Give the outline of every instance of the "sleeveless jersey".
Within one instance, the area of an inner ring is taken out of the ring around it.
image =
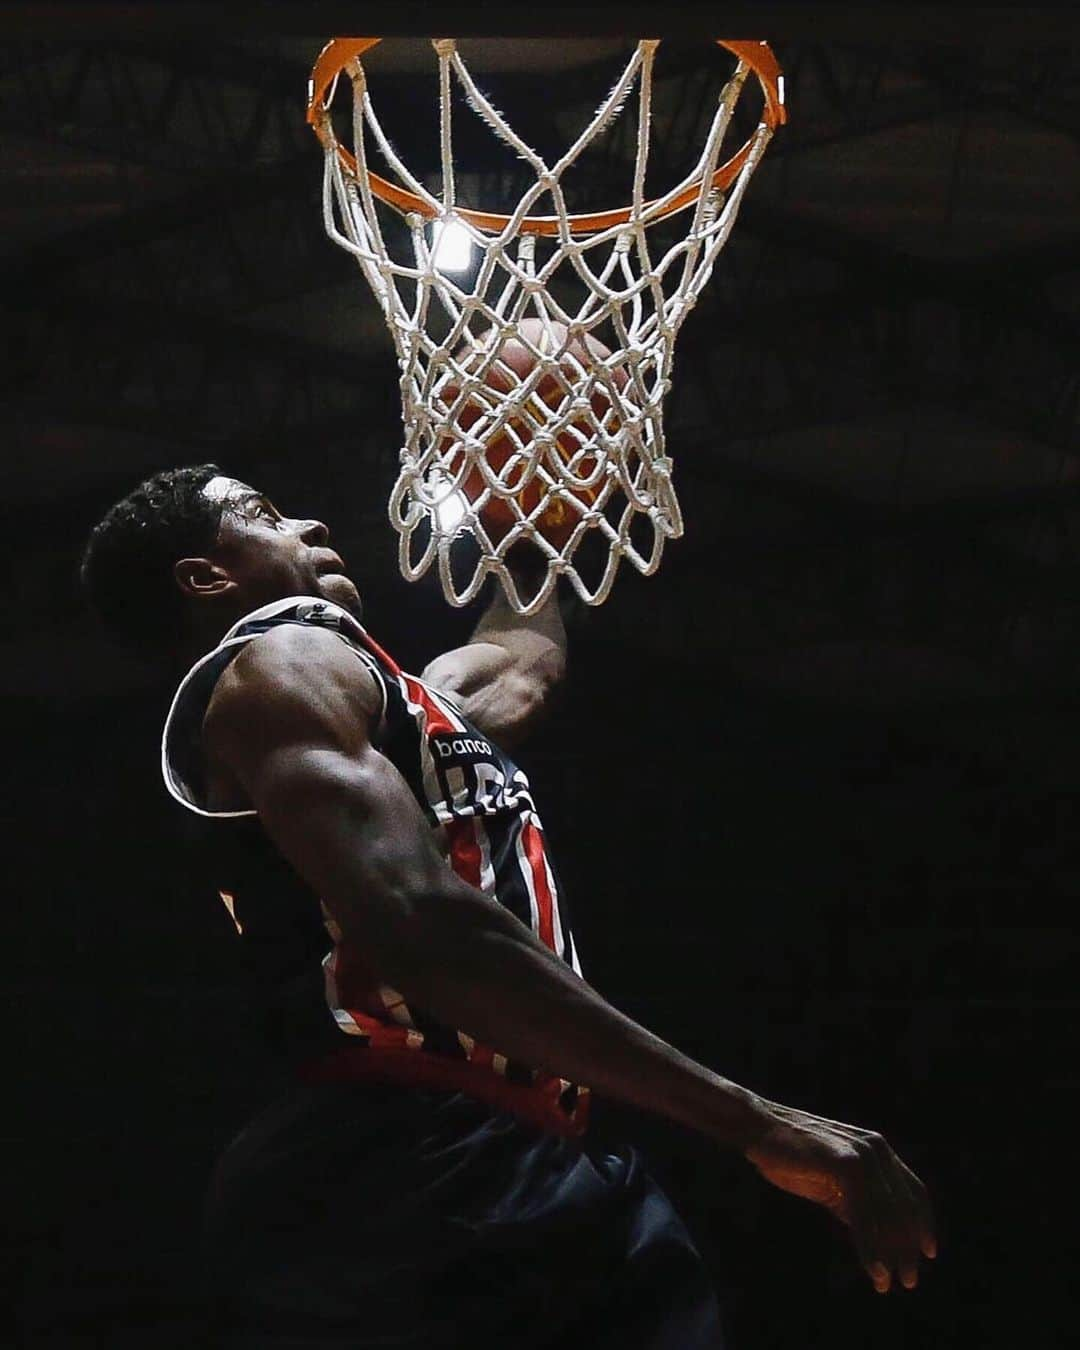
[[[206,805],[201,725],[218,679],[246,643],[283,624],[322,628],[336,634],[374,677],[383,702],[371,741],[398,769],[426,816],[454,873],[515,914],[545,945],[581,974],[564,906],[526,774],[461,714],[453,700],[403,671],[346,610],[321,598],[293,597],[260,608],[239,621],[180,683],[167,718],[162,743],[162,769],[167,789],[196,819],[197,841],[207,857],[216,886],[240,934],[267,1026],[302,1074],[310,1078],[361,1078],[462,1092],[512,1112],[550,1132],[578,1135],[586,1127],[587,1090],[518,1064],[461,1032],[445,1027],[378,979],[357,947],[344,939],[324,906],[272,844],[254,810],[216,811]]]

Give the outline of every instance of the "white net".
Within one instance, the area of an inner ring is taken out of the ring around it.
[[[721,92],[697,162],[683,180],[660,198],[646,199],[656,41],[641,42],[588,125],[560,158],[550,164],[519,137],[476,85],[452,39],[434,41],[439,67],[441,186],[434,193],[400,160],[377,118],[358,59],[344,65],[353,88],[352,154],[339,143],[329,114],[333,85],[313,120],[326,148],[324,215],[330,237],[355,256],[384,313],[398,357],[405,440],[389,507],[404,577],[415,581],[437,561],[443,591],[452,605],[467,604],[494,573],[518,613],[530,614],[544,604],[562,575],[588,605],[605,601],[623,558],[647,576],[658,569],[665,541],[684,530],[663,433],[662,405],[671,382],[675,340],[732,228],[744,192],[777,120],[763,118],[725,176],[718,172],[722,145],[750,66],[740,58]],[[485,216],[457,202],[452,110],[455,82],[471,109],[530,169],[530,185],[508,217]],[[638,125],[629,209],[586,217],[569,213],[564,181],[634,102]],[[661,248],[650,248],[650,227],[682,210],[686,233]],[[507,560],[525,546],[542,565],[521,589]],[[465,574],[451,544],[465,530],[477,541]],[[401,188],[370,172],[373,152],[390,169]],[[385,229],[386,202],[405,220],[407,231]],[[462,271],[448,253],[456,239],[473,259]],[[591,576],[578,564],[588,551]]]

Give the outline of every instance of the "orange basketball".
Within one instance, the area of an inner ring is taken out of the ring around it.
[[[588,478],[597,468],[596,458],[581,449],[596,434],[592,422],[600,422],[611,406],[608,395],[600,388],[591,395],[592,420],[583,416],[559,433],[546,454],[557,454],[565,464],[578,455],[574,470],[576,478]],[[545,481],[536,475],[508,500],[492,495],[480,510],[480,519],[494,544],[503,539],[518,519],[513,503],[527,516],[538,507],[547,488]],[[520,416],[511,419],[508,429],[501,429],[486,446],[485,461],[491,472],[501,475],[511,458],[533,440],[533,423]],[[565,500],[555,498],[536,519],[536,527],[553,546],[559,549],[567,542],[582,514]],[[502,342],[498,358],[520,381],[528,378],[537,363],[532,350],[515,337]],[[578,338],[568,344],[567,353],[587,368],[608,358],[611,352],[594,337]],[[541,379],[531,401],[535,409],[537,398],[550,409],[558,409],[568,391],[552,372]],[[520,320],[517,331],[541,350],[550,345],[547,326],[536,318]],[[466,472],[459,487],[470,503],[477,503],[487,486],[481,470],[476,467]],[[495,363],[484,378],[486,387],[505,395],[517,386],[509,374]],[[469,431],[487,410],[470,401],[459,411],[454,422],[463,433]],[[600,481],[593,487],[567,487],[567,491],[586,506],[592,506],[602,485]],[[526,466],[520,463],[503,481],[511,491],[525,478]],[[568,330],[564,325],[552,321],[549,328],[561,351]],[[448,457],[447,468],[456,476],[462,465],[463,451]],[[579,377],[572,361],[562,360],[568,385]],[[613,373],[613,381],[620,390],[626,385],[627,372],[617,367]],[[448,386],[441,395],[448,407],[459,394],[457,386]],[[440,446],[441,454],[450,449],[449,437]],[[551,465],[551,476],[556,479],[558,466]]]

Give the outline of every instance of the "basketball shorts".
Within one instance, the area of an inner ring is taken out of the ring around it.
[[[721,1344],[717,1303],[707,1273],[682,1222],[632,1150],[616,1154],[545,1134],[460,1095],[360,1084],[325,1084],[300,1088],[259,1115],[223,1153],[210,1187],[206,1213],[206,1256],[213,1343],[231,1350],[304,1350],[331,1346],[338,1350],[577,1350],[718,1350]]]

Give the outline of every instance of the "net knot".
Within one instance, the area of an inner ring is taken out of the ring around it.
[[[712,225],[724,203],[725,199],[724,193],[718,190],[713,190],[708,194],[703,215],[703,224],[706,229]]]

